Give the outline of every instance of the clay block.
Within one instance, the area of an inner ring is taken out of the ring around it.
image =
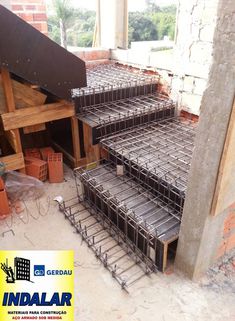
[[[59,183],[63,182],[64,178],[63,167],[63,154],[61,153],[54,153],[48,155],[48,163],[49,181],[51,183]]]
[[[5,190],[1,190],[3,191],[0,191],[0,218],[2,217],[10,214],[10,208],[8,199],[7,194]]]
[[[47,168],[47,164],[45,161],[35,158],[29,157],[25,157],[25,162],[26,174],[30,176],[34,177],[42,181],[45,181],[47,178],[47,172],[48,172]]]

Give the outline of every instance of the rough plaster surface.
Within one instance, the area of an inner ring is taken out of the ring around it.
[[[231,292],[233,286],[224,285],[219,279],[216,284],[211,282],[211,277],[205,277],[202,283],[194,283],[182,276],[173,273],[166,275],[160,273],[143,278],[130,289],[130,293],[123,292],[120,287],[110,274],[95,257],[93,253],[74,231],[71,225],[64,218],[63,214],[59,212],[57,206],[52,200],[56,195],[63,195],[65,199],[69,199],[76,195],[74,181],[70,170],[66,170],[65,182],[61,184],[45,184],[46,195],[38,202],[26,201],[27,210],[18,215],[14,214],[5,221],[0,221],[0,249],[41,250],[73,249],[75,253],[75,321],[152,321],[206,321],[211,320],[216,321],[235,320],[235,294]],[[8,232],[3,238],[1,233],[10,228],[14,230],[15,236]],[[227,278],[222,279],[227,282]]]
[[[214,193],[221,156],[224,144],[235,92],[235,66],[234,62],[235,42],[235,4],[233,0],[220,0],[218,10],[219,16],[214,41],[214,49],[213,53],[214,59],[212,68],[210,73],[208,87],[203,96],[201,107],[201,112],[192,163],[190,173],[189,181],[184,210],[176,261],[178,267],[191,277],[196,278],[206,271],[210,264],[215,258],[215,254],[219,244],[221,243],[223,230],[223,223],[228,211],[226,211],[216,217],[210,215],[212,201]]]
[[[178,101],[181,108],[185,109],[194,114],[199,115],[202,95],[206,88],[208,75],[212,61],[213,39],[215,26],[216,24],[218,0],[210,0],[206,1],[200,0],[194,0],[190,1],[186,0],[179,0],[176,34],[175,61],[174,68],[174,73],[181,77],[183,92],[181,92],[175,80],[172,85],[174,91],[178,92]],[[186,74],[194,76],[195,83],[188,87]],[[199,79],[200,84],[197,83]]]

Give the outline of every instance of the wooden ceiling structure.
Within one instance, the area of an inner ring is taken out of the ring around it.
[[[2,138],[5,137],[11,146],[14,153],[10,155],[1,155],[0,160],[5,163],[8,170],[19,170],[24,171],[25,166],[20,132],[24,134],[28,134],[47,130],[46,123],[63,119],[69,119],[71,124],[71,130],[74,154],[70,158],[70,162],[74,166],[78,165],[81,157],[78,124],[75,115],[75,110],[74,105],[71,101],[70,89],[86,86],[86,72],[85,63],[52,41],[47,37],[4,7],[0,5],[0,133]]]

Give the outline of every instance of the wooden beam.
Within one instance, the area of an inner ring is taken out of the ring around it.
[[[3,162],[5,165],[7,170],[20,170],[24,169],[25,165],[24,160],[23,153],[18,153],[13,155],[2,157],[0,158],[0,162]]]
[[[12,83],[9,71],[7,69],[3,68],[1,69],[2,83],[3,87],[5,96],[7,110],[8,112],[12,112],[15,111],[15,104],[13,92]]]
[[[79,166],[77,164],[81,157],[80,144],[79,130],[78,125],[78,118],[77,120],[76,116],[72,116],[74,117],[71,117],[71,127],[72,135],[73,147],[75,162],[75,167]]]
[[[58,102],[60,103],[55,103],[43,105],[16,110],[16,111],[4,114],[1,115],[3,124],[4,130],[8,130],[13,129],[26,127],[61,119],[67,118],[71,117],[75,115],[75,110],[73,104],[62,102]]]
[[[87,162],[88,164],[100,160],[100,149],[99,144],[95,145],[92,145],[92,128],[88,125],[85,123],[83,123],[84,144],[84,147],[86,155]]]
[[[19,82],[12,80],[14,98],[15,100],[16,109],[25,108],[44,104],[46,100],[47,96],[39,91],[35,90],[28,86]]]
[[[6,104],[6,108],[9,113],[12,112],[14,112],[16,108],[15,105],[14,97],[13,92],[12,83],[9,71],[7,69],[3,68],[1,69],[2,83],[3,87],[5,96]],[[14,139],[11,139],[11,143],[13,144],[14,143],[13,149],[14,149],[16,153],[22,153],[22,147],[20,135],[19,130],[14,128],[12,135],[13,138],[14,135]],[[21,172],[24,172],[24,169],[21,169]]]
[[[15,107],[17,109],[35,106],[44,104],[46,100],[47,96],[39,91],[33,89],[27,85],[21,83],[15,80],[11,79],[11,83],[14,97]],[[2,75],[0,75],[0,114],[7,112],[6,107],[6,101],[3,86]]]
[[[37,132],[46,130],[46,124],[44,123],[42,124],[41,124],[30,126],[24,127],[23,130],[24,134],[28,134]]]
[[[17,139],[18,139],[16,132],[14,130],[10,130],[10,131],[5,132],[5,136],[7,139],[9,143],[15,152],[17,152],[17,147],[19,143]]]
[[[235,184],[234,186],[235,178],[235,99],[234,101],[232,111],[230,118],[229,124],[226,137],[222,156],[220,164],[216,186],[215,192],[214,194],[211,212],[212,215],[217,215],[221,213],[231,205],[235,202]]]

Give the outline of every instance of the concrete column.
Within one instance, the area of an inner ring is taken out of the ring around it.
[[[193,279],[196,279],[207,270],[211,263],[220,255],[219,250],[224,241],[225,234],[229,219],[235,215],[235,204],[230,206],[230,214],[228,209],[213,217],[212,208],[212,204],[215,193],[221,161],[223,154],[226,150],[224,148],[233,109],[235,93],[235,68],[234,63],[235,41],[235,31],[234,27],[235,19],[235,4],[234,0],[219,0],[217,13],[218,17],[215,32],[213,46],[213,64],[209,76],[208,85],[202,99],[199,125],[190,173],[187,193],[185,203],[181,228],[176,258],[176,267]],[[231,224],[230,234],[233,228],[233,236],[230,236],[230,250],[235,244],[234,239],[235,233],[234,228]],[[235,182],[229,182],[230,186],[235,186]],[[230,146],[231,150],[235,151],[235,146]],[[232,172],[230,180],[234,179]],[[235,202],[235,188],[233,188],[234,196]],[[231,216],[231,210],[234,211]]]
[[[111,49],[122,48],[126,49],[128,46],[128,0],[100,0],[100,19],[97,20],[100,25],[98,28],[100,36],[100,47]]]

